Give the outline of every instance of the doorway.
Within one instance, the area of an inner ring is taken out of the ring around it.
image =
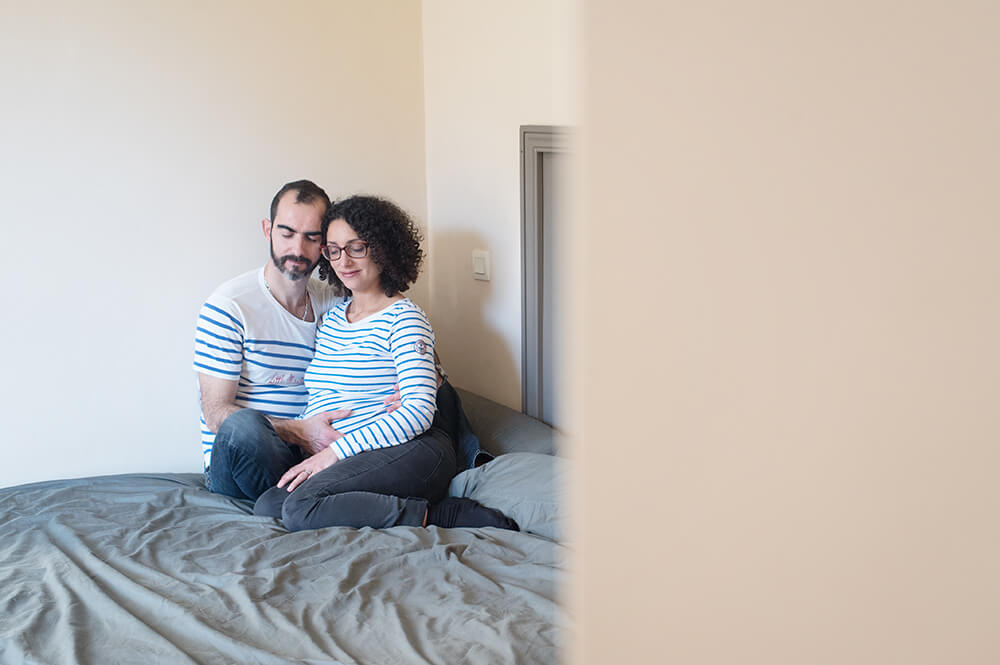
[[[561,281],[568,273],[560,256],[564,238],[568,231],[565,181],[569,172],[569,132],[563,127],[531,125],[520,128],[521,171],[522,255],[522,409],[525,413],[560,429],[560,397],[566,393],[559,388],[562,371],[562,342],[567,335],[560,311],[559,294],[562,288]]]

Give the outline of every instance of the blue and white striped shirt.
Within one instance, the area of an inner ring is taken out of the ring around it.
[[[313,356],[317,323],[303,321],[291,315],[273,297],[266,287],[263,267],[241,275],[221,285],[202,306],[197,323],[193,366],[196,372],[238,382],[235,404],[244,408],[252,408],[272,416],[291,418],[299,416],[307,402],[308,394],[302,377]],[[321,315],[340,300],[328,284],[311,279],[307,286],[314,312]],[[209,430],[202,415],[201,436],[205,468],[209,465],[215,434]]]
[[[333,421],[333,427],[345,435],[332,444],[341,459],[369,450],[405,443],[428,429],[431,425],[436,407],[436,375],[434,359],[434,335],[425,313],[408,298],[397,301],[381,311],[354,323],[347,322],[345,314],[349,301],[335,306],[328,314],[317,334],[315,355],[305,374],[305,383],[310,396],[303,418],[320,412],[338,409],[352,409],[350,417]],[[398,382],[402,405],[391,414],[386,414],[384,399],[393,393]]]

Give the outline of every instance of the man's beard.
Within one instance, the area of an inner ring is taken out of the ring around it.
[[[319,260],[308,265],[308,269],[302,270],[296,267],[292,267],[287,265],[289,261],[302,261],[308,264],[309,262],[307,257],[294,255],[286,255],[279,258],[275,255],[272,240],[270,250],[272,261],[275,266],[284,276],[293,281],[297,281],[311,275]]]

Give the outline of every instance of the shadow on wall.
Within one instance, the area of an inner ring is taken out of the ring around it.
[[[494,263],[490,282],[473,279],[471,255],[474,249],[488,249],[489,245],[484,237],[475,233],[445,231],[432,234],[427,264],[432,267],[430,284],[431,320],[436,336],[436,348],[452,384],[466,389],[517,410],[521,409],[520,362],[520,274],[513,275],[513,282],[497,282],[497,276],[501,274]]]

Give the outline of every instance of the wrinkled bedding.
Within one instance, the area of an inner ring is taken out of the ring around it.
[[[101,663],[244,663],[399,663],[557,663],[559,646],[568,636],[569,619],[557,601],[565,576],[566,547],[541,536],[493,529],[394,528],[385,530],[334,528],[288,534],[274,519],[253,516],[250,504],[208,493],[199,474],[113,476],[48,482],[0,490],[0,663]]]

